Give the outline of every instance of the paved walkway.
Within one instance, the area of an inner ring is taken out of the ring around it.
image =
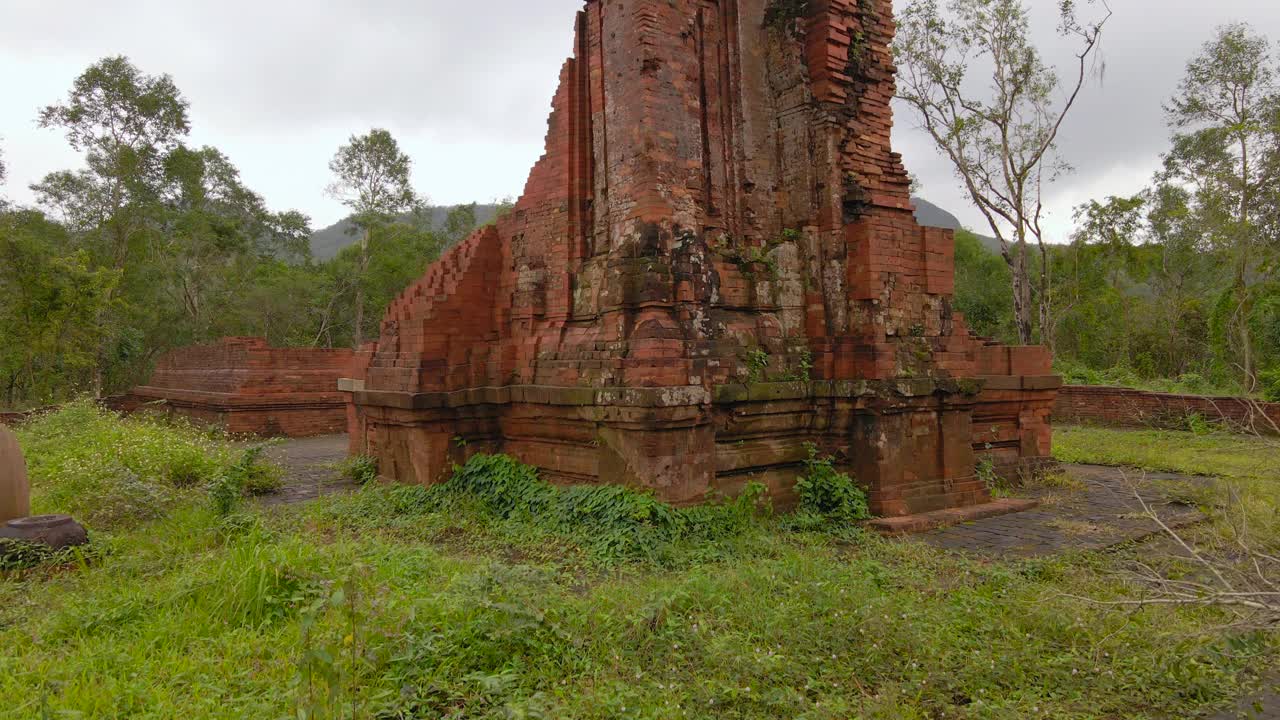
[[[1067,465],[1063,469],[1070,481],[1061,487],[1037,487],[1025,495],[1041,501],[1042,505],[1034,510],[976,521],[934,531],[920,537],[936,547],[990,556],[1030,558],[1077,550],[1097,550],[1144,538],[1160,531],[1158,525],[1146,517],[1136,491],[1171,528],[1183,527],[1205,519],[1194,505],[1187,502],[1189,491],[1211,480],[1164,473],[1147,473],[1097,466]]]
[[[357,488],[357,484],[341,476],[337,467],[348,455],[348,435],[334,435],[321,437],[287,440],[270,448],[265,455],[284,466],[286,473],[285,484],[279,492],[261,498],[262,503],[268,505],[279,505],[301,503],[324,495],[351,491]]]

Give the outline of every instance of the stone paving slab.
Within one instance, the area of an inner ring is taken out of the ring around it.
[[[1118,468],[1067,464],[1062,470],[1082,485],[1079,489],[1056,488],[1037,488],[1028,492],[1027,497],[1041,501],[1041,506],[1029,511],[971,522],[926,533],[918,537],[935,547],[990,556],[1025,558],[1045,556],[1073,550],[1098,550],[1147,537],[1160,531],[1158,525],[1144,516],[1142,505],[1135,495],[1135,490],[1170,528],[1183,527],[1204,520],[1204,515],[1193,506],[1179,501],[1175,486],[1180,483],[1203,484],[1213,482],[1209,479],[1166,473],[1146,473]]]
[[[279,492],[261,498],[260,502],[265,505],[284,505],[300,503],[326,495],[354,491],[359,485],[341,476],[336,467],[348,456],[349,440],[346,434],[288,440],[270,447],[265,456],[282,465],[286,470],[285,484]]]

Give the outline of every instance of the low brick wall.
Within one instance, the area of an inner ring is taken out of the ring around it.
[[[133,389],[119,408],[125,412],[160,411],[190,418],[199,422],[221,426],[230,432],[271,436],[303,437],[341,433],[346,429],[346,396],[338,391],[338,380],[350,374],[355,353],[344,349],[273,348],[260,338],[227,338],[215,345],[181,348],[161,357],[148,384]]]
[[[65,405],[60,404],[22,411],[10,410],[0,410],[0,423],[12,427],[19,425],[41,415],[58,411],[62,409]],[[126,414],[136,409],[137,403],[136,399],[126,395],[102,397],[97,402],[100,407],[118,413]]]
[[[1280,404],[1255,402],[1235,397],[1212,397],[1159,393],[1116,387],[1088,386],[1064,386],[1058,393],[1053,416],[1054,422],[1103,425],[1118,427],[1145,427],[1184,428],[1187,416],[1195,414],[1211,422],[1223,422],[1236,428],[1276,435],[1280,420]]]

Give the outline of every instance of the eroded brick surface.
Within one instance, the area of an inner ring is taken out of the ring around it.
[[[434,482],[467,454],[483,450],[511,452],[562,482],[616,482],[651,487],[664,499],[683,504],[762,481],[786,501],[809,443],[816,443],[868,486],[877,512],[896,515],[986,502],[990,494],[975,474],[975,445],[1009,472],[1047,458],[1053,389],[1048,354],[1039,348],[995,348],[973,337],[952,307],[954,242],[949,231],[920,228],[913,219],[907,173],[890,146],[894,73],[889,47],[894,29],[889,0],[810,0],[802,18],[769,13],[767,0],[589,0],[577,19],[575,56],[564,65],[549,124],[546,148],[513,212],[456,246],[390,307],[379,339],[358,358],[350,418],[353,449],[378,456],[385,474],[412,482]]]
[[[274,436],[305,437],[344,432],[347,415],[345,396],[337,390],[338,380],[353,373],[354,351],[301,348],[272,348],[261,338],[226,338],[214,345],[186,347],[160,357],[153,375],[145,386],[133,388],[127,397],[113,402],[117,410],[132,411],[144,406],[224,427],[230,432]]]

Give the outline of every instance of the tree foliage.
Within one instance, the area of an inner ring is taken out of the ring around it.
[[[335,179],[327,191],[352,210],[354,226],[361,234],[358,257],[352,277],[355,293],[353,328],[353,345],[359,348],[365,336],[365,297],[370,258],[370,249],[375,233],[379,233],[401,216],[421,209],[422,203],[411,184],[411,158],[403,152],[390,132],[384,129],[374,129],[362,136],[352,136],[348,144],[340,148],[329,164]]]
[[[1082,91],[1110,14],[1109,8],[1094,22],[1081,22],[1074,2],[1060,2],[1060,34],[1077,40],[1074,75],[1067,84],[1065,100],[1057,97],[1064,84],[1030,39],[1029,11],[1023,0],[947,0],[945,7],[936,0],[915,0],[903,12],[895,52],[901,67],[898,96],[907,103],[940,152],[948,159],[965,190],[999,242],[1001,255],[1010,269],[1016,333],[1023,344],[1032,343],[1037,319],[1042,331],[1050,328],[1051,296],[1047,239],[1042,225],[1044,188],[1070,169],[1056,147],[1059,132]],[[1032,265],[1032,243],[1041,262]],[[1052,345],[1052,335],[1041,338]]]
[[[86,251],[73,249],[67,230],[37,211],[0,212],[0,298],[0,339],[0,395],[10,407],[30,398],[42,402],[59,397],[62,383],[84,379],[97,361],[95,351],[105,330],[95,321],[104,314],[120,275],[110,269],[94,268]]]
[[[1276,280],[1277,261],[1280,256],[1280,86],[1270,41],[1243,24],[1223,26],[1188,64],[1183,82],[1165,109],[1174,134],[1159,181],[1186,190],[1189,218],[1197,231],[1199,245],[1230,270],[1230,282],[1215,303],[1215,319],[1223,360],[1236,366],[1247,388],[1257,389],[1259,381],[1258,326],[1267,313],[1261,297]]]
[[[1150,187],[1132,197],[1110,197],[1085,203],[1076,210],[1076,228],[1069,245],[1047,246],[1031,267],[1048,278],[1049,313],[1040,316],[1040,336],[1053,339],[1061,367],[1071,381],[1145,385],[1198,392],[1269,394],[1280,379],[1280,185],[1280,76],[1269,41],[1244,24],[1223,26],[1188,64],[1185,78],[1166,107],[1171,131],[1170,148]],[[1016,308],[991,302],[990,287],[1007,287],[1009,275],[992,264],[996,258],[963,232],[957,238],[957,305],[978,331],[1012,342],[1020,340]]]
[[[83,158],[83,166],[52,173],[33,186],[41,210],[0,205],[0,353],[0,405],[26,406],[57,401],[82,392],[107,392],[131,386],[145,377],[154,358],[168,349],[230,335],[261,335],[277,345],[330,347],[348,344],[355,333],[373,332],[385,306],[424,270],[443,248],[475,229],[475,207],[456,209],[438,230],[417,208],[419,201],[408,185],[409,161],[384,130],[353,140],[350,152],[340,153],[334,164],[353,183],[334,190],[350,201],[357,221],[376,234],[377,243],[349,248],[328,263],[315,263],[310,256],[311,222],[302,213],[273,211],[244,181],[232,160],[216,148],[188,146],[188,104],[170,77],[145,74],[124,57],[111,57],[95,63],[76,79],[66,99],[39,112],[40,125],[61,131]],[[373,310],[357,322],[361,305]]]

